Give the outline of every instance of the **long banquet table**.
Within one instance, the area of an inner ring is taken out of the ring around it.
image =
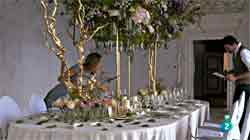
[[[182,102],[186,104],[180,104],[176,106],[172,106],[168,105],[168,108],[175,107],[182,110],[182,113],[178,112],[178,111],[173,114],[169,116],[161,115],[152,119],[152,116],[148,117],[139,118],[131,122],[124,122],[124,120],[117,120],[111,123],[109,122],[101,122],[101,126],[97,126],[92,122],[84,122],[82,127],[73,127],[72,124],[68,124],[54,121],[50,121],[41,125],[37,125],[36,122],[41,118],[42,114],[35,117],[27,117],[22,119],[22,123],[16,121],[11,122],[8,131],[8,140],[191,140],[191,134],[194,135],[196,128],[203,123],[205,119],[209,119],[209,103],[204,101],[194,100],[187,100],[187,101]],[[184,108],[187,112],[183,112]],[[53,125],[57,127],[49,127]],[[148,121],[153,120],[155,121]]]

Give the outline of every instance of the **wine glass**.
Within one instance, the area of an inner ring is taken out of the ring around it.
[[[178,102],[177,99],[178,101],[177,96],[177,88],[173,88],[172,90],[172,94],[173,102]]]
[[[177,88],[177,91],[176,91],[178,102],[182,102],[183,100],[183,95],[181,89],[182,88]]]
[[[163,95],[159,95],[158,97],[159,101],[159,106],[162,106],[164,103],[164,96]]]
[[[164,100],[165,100],[165,104],[169,104],[169,92],[165,92],[167,93],[163,94]]]
[[[184,100],[188,100],[190,98],[188,93],[186,89],[184,88],[182,88],[183,96],[184,96]]]
[[[132,99],[132,105],[131,106],[132,112],[141,112],[142,108],[142,104],[139,100],[137,96],[133,96]]]
[[[182,97],[182,100],[185,100],[187,98],[185,92],[184,93],[184,88],[180,88],[180,92]]]
[[[158,109],[161,103],[160,98],[160,96],[155,96],[153,95],[151,96],[152,104],[153,109]]]
[[[121,96],[128,96],[127,91],[127,89],[123,89],[123,91],[121,88],[120,92]]]
[[[145,96],[143,100],[143,103],[146,108],[149,107],[151,102],[150,101],[150,96]]]
[[[170,91],[168,95],[169,104],[172,105],[174,104],[174,99],[175,101],[174,96],[174,95],[173,91]]]

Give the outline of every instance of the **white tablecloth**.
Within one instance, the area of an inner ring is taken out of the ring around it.
[[[209,111],[210,111],[209,107],[209,103],[205,101],[195,100],[186,100],[189,102],[194,102],[202,105],[194,110],[190,111],[190,115],[186,116],[179,120],[178,119],[177,126],[177,139],[175,140],[193,140],[195,139],[190,136],[194,136],[196,135],[196,131],[197,127],[203,125],[204,121],[208,120],[210,119],[210,115]]]
[[[24,123],[18,123],[12,122],[8,130],[8,140],[190,140],[190,131],[196,129],[199,124],[203,123],[207,115],[207,111],[209,110],[209,106],[207,102],[200,102],[202,105],[191,111],[189,115],[184,115],[178,119],[172,118],[155,118],[156,122],[154,123],[147,122],[148,118],[142,120],[138,120],[142,123],[139,125],[134,125],[130,124],[126,125],[120,121],[116,121],[112,124],[108,123],[102,123],[103,125],[102,127],[92,126],[88,123],[84,123],[84,126],[75,128],[69,127],[69,124],[60,123],[56,122],[47,123],[42,125],[36,125],[34,120],[24,119]],[[46,128],[46,126],[55,124],[58,126],[55,128]],[[109,130],[106,131],[101,131],[104,126]],[[143,124],[148,124],[150,127],[142,127]],[[118,123],[123,125],[123,127],[116,127]]]

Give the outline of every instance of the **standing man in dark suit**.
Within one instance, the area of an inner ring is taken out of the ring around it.
[[[246,112],[247,103],[250,95],[250,50],[242,45],[242,43],[238,41],[235,37],[228,35],[230,36],[225,36],[222,40],[222,42],[226,51],[232,54],[233,54],[233,69],[226,77],[226,79],[231,81],[235,81],[236,86],[235,93],[233,99],[233,103],[237,101],[240,97],[243,91],[245,91],[246,98],[245,101],[245,105],[243,114],[239,126],[241,131],[244,121],[244,119]]]

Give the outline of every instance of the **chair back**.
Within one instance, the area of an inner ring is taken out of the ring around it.
[[[228,134],[227,137],[228,135],[227,139],[230,140],[236,139],[240,139],[241,135],[239,127],[239,123],[242,117],[244,111],[245,103],[245,92],[243,91],[241,95],[239,100],[237,101],[239,105],[238,106],[238,113],[234,113],[237,115],[233,116],[232,114],[232,118],[231,120],[233,124],[233,128],[232,129]]]
[[[17,104],[11,97],[7,96],[4,96],[0,98],[0,112],[1,116],[5,116],[9,119],[7,120],[12,120],[22,117],[22,114],[20,108]]]
[[[246,105],[247,109],[246,107],[246,112],[243,125],[241,132],[241,135],[240,138],[241,136],[240,140],[248,140],[249,135],[250,131],[250,97],[247,102],[247,107]]]
[[[18,119],[22,117],[23,116],[21,112],[20,108],[17,104],[11,97],[7,96],[4,96],[0,98],[0,125],[2,138],[6,138],[7,136],[7,128],[8,124],[10,121]]]
[[[239,101],[236,101],[233,105],[233,111],[231,115],[231,121],[233,124],[237,124],[236,121],[237,123],[237,118],[239,110]]]
[[[227,133],[226,138],[228,140],[238,139],[240,138],[240,134],[239,125],[237,122],[239,111],[239,101],[236,101],[233,106],[233,111],[231,115],[231,121],[233,125],[232,129]]]
[[[240,97],[239,102],[239,108],[238,113],[236,119],[237,117],[236,122],[238,124],[239,124],[243,114],[245,105],[245,91],[243,91]]]
[[[47,112],[47,108],[43,98],[39,95],[37,94],[33,94],[30,99],[29,104],[29,113],[34,114],[38,114],[43,112]]]

